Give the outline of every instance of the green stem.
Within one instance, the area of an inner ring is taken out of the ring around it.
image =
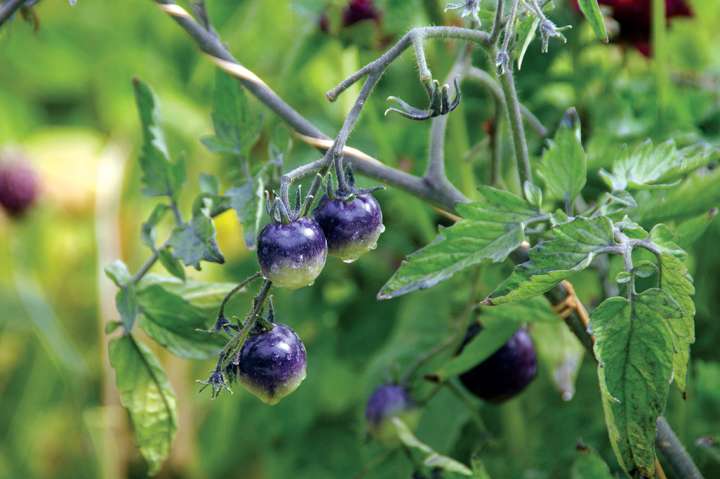
[[[670,78],[667,70],[666,39],[666,9],[665,0],[652,0],[652,50],[654,61],[657,91],[658,117],[661,129],[663,126],[663,117],[668,104],[670,83]]]
[[[525,181],[533,184],[532,172],[532,168],[530,163],[525,131],[522,119],[520,104],[518,98],[513,75],[512,68],[508,67],[500,77],[500,81],[505,99],[505,104],[507,116],[511,130],[518,172],[521,182],[521,188]]]

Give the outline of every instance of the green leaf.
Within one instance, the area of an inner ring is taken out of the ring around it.
[[[206,312],[211,311],[216,314],[222,301],[229,292],[236,286],[234,283],[226,282],[221,283],[197,281],[190,279],[183,281],[174,278],[150,274],[143,278],[138,287],[142,290],[153,285],[158,285],[167,291],[182,298],[194,306]],[[245,292],[247,289],[243,289],[239,292]]]
[[[134,339],[130,334],[112,340],[109,345],[110,362],[116,373],[116,382],[122,405],[128,410],[133,426],[136,441],[141,453],[148,463],[150,475],[156,474],[169,453],[177,427],[176,398],[168,379],[158,360],[148,348]]]
[[[478,191],[484,200],[473,203],[458,205],[458,210],[463,219],[454,225],[441,231],[437,238],[429,245],[411,254],[407,258],[378,294],[378,299],[389,299],[414,291],[431,287],[464,269],[485,262],[501,262],[525,240],[524,230],[528,221],[542,219],[542,215],[521,198],[511,193],[484,186]]]
[[[695,330],[694,325],[695,305],[692,297],[695,291],[692,279],[683,260],[685,255],[684,251],[672,241],[672,234],[666,226],[661,224],[656,226],[651,232],[652,241],[660,248],[661,283],[660,288],[668,294],[678,305],[682,314],[679,320],[671,322],[670,325],[673,335],[674,352],[673,357],[673,375],[675,383],[681,391],[685,393],[690,344],[695,342]]]
[[[439,468],[447,472],[460,474],[467,476],[472,476],[473,472],[465,465],[449,457],[439,454],[427,445],[418,439],[401,419],[394,417],[392,421],[401,442],[409,448],[417,450],[424,454],[423,464],[427,467],[432,468]]]
[[[142,225],[141,236],[143,243],[153,250],[155,249],[156,240],[155,229],[156,227],[164,217],[166,213],[170,210],[170,207],[164,204],[158,204],[152,211],[147,221]]]
[[[129,272],[125,263],[120,260],[116,260],[108,265],[104,269],[106,276],[114,282],[116,286],[121,287],[131,281],[131,275]]]
[[[523,189],[524,195],[527,200],[529,204],[539,209],[542,207],[543,198],[543,194],[541,189],[536,185],[526,180],[523,184]]]
[[[575,383],[584,357],[585,349],[563,321],[559,321],[557,315],[553,315],[554,321],[535,322],[531,330],[539,359],[546,366],[540,370],[546,370],[549,374],[552,382],[564,401],[568,401],[573,398],[576,390]]]
[[[186,275],[185,270],[183,266],[180,262],[173,254],[169,249],[165,248],[158,251],[158,258],[160,262],[167,271],[174,276],[182,280],[186,280]]]
[[[472,468],[473,474],[473,479],[492,479],[486,469],[484,464],[480,458],[474,456],[471,461]]]
[[[613,190],[660,188],[670,187],[685,175],[718,158],[718,151],[704,145],[694,145],[678,150],[674,142],[668,141],[656,146],[649,140],[633,148],[625,148],[618,152],[621,158],[614,163],[612,173],[600,169],[600,175]]]
[[[129,283],[126,285],[121,287],[116,294],[116,307],[120,315],[122,323],[126,331],[131,331],[139,312],[139,306],[137,301],[135,288],[133,284]]]
[[[170,237],[169,244],[172,248],[174,256],[182,261],[187,266],[192,266],[200,270],[200,261],[205,261],[223,264],[225,260],[217,244],[215,227],[205,203],[206,199],[201,196],[195,204],[191,221],[175,228]]]
[[[536,36],[537,30],[540,23],[540,19],[533,16],[531,21],[530,18],[521,24],[518,30],[519,38],[524,38],[522,42],[522,46],[518,54],[517,65],[518,70],[521,70],[523,61],[529,47]]]
[[[530,250],[530,261],[517,266],[512,274],[486,298],[485,303],[495,305],[529,298],[546,292],[571,275],[588,267],[596,255],[606,252],[608,248],[614,245],[612,222],[607,218],[602,216],[594,218],[577,217],[572,221],[558,225],[552,231],[554,238],[538,244]]]
[[[605,24],[604,18],[599,6],[597,0],[578,0],[578,4],[582,13],[591,25],[598,39],[606,43],[609,41],[608,35]]]
[[[669,191],[654,191],[652,196],[642,201],[633,215],[636,220],[652,225],[668,220],[685,219],[706,213],[713,208],[720,206],[720,169],[716,169],[706,174],[692,175],[679,186]]]
[[[633,297],[632,301],[619,297],[611,297],[599,305],[591,314],[591,325],[595,338],[594,352],[598,362],[598,373],[606,422],[612,447],[620,464],[627,473],[647,477],[654,477],[656,421],[664,410],[673,372],[673,335],[671,323],[682,321],[682,312],[675,301],[665,291],[653,288]]]
[[[587,156],[583,148],[580,136],[580,122],[574,109],[570,109],[565,115],[549,147],[545,152],[538,171],[545,183],[548,196],[554,199],[564,200],[568,204],[572,204],[575,198],[579,195],[586,183],[587,171]]]
[[[200,176],[200,188],[201,192],[207,194],[211,196],[218,196],[220,193],[220,183],[218,178],[212,175],[202,173]]]
[[[217,69],[213,105],[212,119],[215,136],[201,138],[201,142],[212,152],[233,155],[246,155],[258,139],[261,126],[260,117],[250,113],[248,102],[244,92],[237,80],[220,69]]]
[[[154,284],[143,288],[138,292],[138,300],[142,310],[140,325],[150,337],[177,356],[189,359],[207,359],[217,354],[225,341],[220,335],[208,333],[216,318],[216,311],[207,311],[194,306],[179,295],[171,293],[158,284]]]
[[[708,211],[698,216],[689,219],[677,225],[676,230],[677,241],[680,246],[684,248],[690,248],[705,232],[713,222],[717,216],[718,210],[717,208],[713,208]]]
[[[541,296],[524,301],[493,308],[484,308],[480,318],[482,325],[482,331],[464,347],[462,353],[452,358],[433,375],[442,380],[460,374],[472,368],[489,357],[496,351],[525,323],[544,321],[558,323],[557,318],[546,299]]]
[[[235,211],[239,220],[243,227],[244,239],[248,248],[253,249],[256,244],[256,239],[263,213],[262,205],[265,186],[261,174],[247,180],[241,185],[230,189],[226,192],[226,196],[230,199],[230,205]]]
[[[573,464],[571,471],[571,479],[614,479],[614,477],[611,473],[609,468],[600,456],[594,451],[586,448],[585,450],[581,451]]]
[[[171,163],[163,133],[159,125],[159,115],[156,105],[156,99],[149,86],[136,78],[133,82],[137,106],[139,112],[143,133],[143,143],[140,156],[140,162],[143,173],[142,179],[144,187],[144,194],[151,196],[166,196],[177,198],[180,189],[185,180],[185,167],[183,162]]]

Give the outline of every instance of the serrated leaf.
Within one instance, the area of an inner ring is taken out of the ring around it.
[[[590,24],[598,39],[606,43],[609,41],[608,35],[603,15],[597,0],[577,0],[581,11]]]
[[[571,479],[614,479],[614,477],[611,473],[609,468],[600,456],[594,450],[585,450],[580,452],[573,464],[571,471]]]
[[[545,183],[547,195],[551,198],[565,201],[570,205],[580,193],[585,185],[587,174],[587,156],[583,148],[580,136],[579,118],[572,108],[561,123],[553,139],[549,144],[549,148],[545,151],[538,171]]]
[[[174,257],[172,252],[166,248],[162,248],[164,249],[158,251],[158,258],[160,262],[168,273],[184,281],[186,277],[185,269],[184,268],[177,258]]]
[[[110,362],[116,373],[116,383],[122,405],[128,410],[133,426],[136,442],[141,453],[148,463],[150,475],[154,475],[159,471],[163,461],[168,456],[177,427],[176,400],[174,392],[162,367],[152,352],[146,346],[136,341],[130,334],[111,340],[109,346]]]
[[[230,205],[235,211],[240,222],[243,227],[243,234],[246,245],[249,249],[253,249],[256,244],[256,239],[263,213],[262,205],[265,186],[261,174],[245,181],[242,185],[229,189],[226,194],[230,201]]]
[[[121,287],[126,284],[130,282],[131,276],[125,263],[120,260],[115,260],[110,264],[106,266],[104,270],[107,277],[113,281],[116,286]]]
[[[129,283],[126,285],[121,287],[116,294],[115,303],[121,318],[122,323],[126,331],[131,331],[139,312],[139,308],[136,296],[135,286]]]
[[[621,466],[628,474],[654,478],[656,421],[665,408],[673,369],[673,334],[670,323],[682,321],[682,312],[675,301],[665,291],[653,288],[634,296],[631,301],[625,298],[613,297],[606,300],[595,309],[591,316],[591,325],[595,338],[594,352],[598,362],[598,373],[606,422],[612,447]]]
[[[459,474],[467,476],[473,476],[472,471],[465,465],[449,457],[440,454],[418,439],[400,418],[394,417],[392,421],[401,442],[406,446],[412,449],[418,450],[424,454],[423,464],[428,467],[433,468],[439,468],[445,471]]]
[[[600,169],[600,175],[613,190],[664,188],[672,186],[685,175],[718,158],[718,151],[704,145],[694,145],[678,150],[673,140],[655,145],[649,140],[633,148],[625,148],[619,152],[620,159],[615,162],[611,173]]]
[[[682,314],[679,320],[671,322],[670,325],[673,335],[674,352],[673,357],[673,375],[675,383],[680,390],[685,393],[690,344],[695,342],[695,329],[694,325],[695,307],[693,296],[695,291],[692,279],[683,260],[685,255],[681,248],[671,240],[672,234],[665,225],[657,225],[651,232],[652,241],[660,248],[660,255],[661,279],[660,288],[668,294],[678,305]]]
[[[681,185],[668,191],[653,191],[653,196],[641,202],[633,216],[644,223],[653,225],[665,221],[681,219],[685,219],[708,212],[710,209],[720,207],[720,169],[716,169],[705,174],[696,174],[683,181]]]
[[[207,359],[217,354],[225,342],[221,336],[206,332],[214,324],[216,317],[216,311],[208,312],[194,306],[180,296],[169,292],[160,285],[156,284],[145,287],[138,292],[138,300],[142,309],[141,326],[151,338],[177,356],[189,359]]]
[[[612,222],[603,216],[594,218],[577,217],[572,221],[558,225],[552,230],[553,238],[538,244],[529,251],[530,261],[517,266],[512,274],[485,299],[486,304],[496,305],[525,299],[542,294],[551,289],[563,280],[588,267],[596,255],[606,252],[608,248],[614,245]]]
[[[154,94],[147,84],[135,78],[133,83],[135,95],[143,132],[143,143],[140,156],[140,162],[143,173],[142,181],[144,186],[143,192],[150,196],[168,196],[176,198],[185,179],[185,168],[183,162],[171,163],[163,132],[159,125],[159,115]]]
[[[540,296],[526,301],[509,304],[493,308],[485,308],[480,317],[482,328],[481,332],[466,345],[460,354],[452,358],[433,375],[442,380],[462,373],[472,368],[489,357],[496,351],[520,328],[523,323],[529,323],[545,321],[556,323],[558,318],[553,312],[547,300]]]
[[[543,217],[538,210],[532,207],[523,199],[511,193],[484,186],[479,189],[482,200],[474,203],[458,205],[458,212],[464,218],[454,225],[443,230],[431,244],[409,255],[378,294],[378,299],[389,299],[414,291],[431,287],[464,269],[485,262],[501,262],[524,241],[526,222]]]
[[[215,136],[202,138],[201,142],[211,151],[217,153],[240,155],[246,154],[256,142],[259,135],[261,124],[259,116],[251,114],[246,96],[238,81],[233,77],[217,68],[213,103],[212,120]]]
[[[225,260],[217,244],[215,226],[209,215],[208,208],[200,205],[206,200],[202,197],[196,201],[196,205],[193,209],[193,216],[190,222],[176,227],[173,231],[169,240],[169,244],[173,251],[173,255],[180,260],[187,266],[192,266],[200,270],[200,261],[205,261],[223,264]]]
[[[153,209],[147,221],[143,223],[141,231],[141,239],[148,247],[154,250],[156,241],[155,230],[156,227],[170,209],[166,204],[158,204]]]

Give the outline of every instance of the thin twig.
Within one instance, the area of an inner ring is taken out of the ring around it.
[[[17,10],[23,6],[25,0],[8,0],[0,4],[0,26],[2,26]]]

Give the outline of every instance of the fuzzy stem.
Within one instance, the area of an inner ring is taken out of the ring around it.
[[[0,4],[0,27],[24,4],[25,0],[9,0]]]
[[[512,68],[508,67],[500,76],[500,81],[505,99],[506,112],[511,130],[518,172],[522,186],[526,181],[533,185],[532,170],[529,158],[526,136],[521,115],[521,111],[514,80]]]

